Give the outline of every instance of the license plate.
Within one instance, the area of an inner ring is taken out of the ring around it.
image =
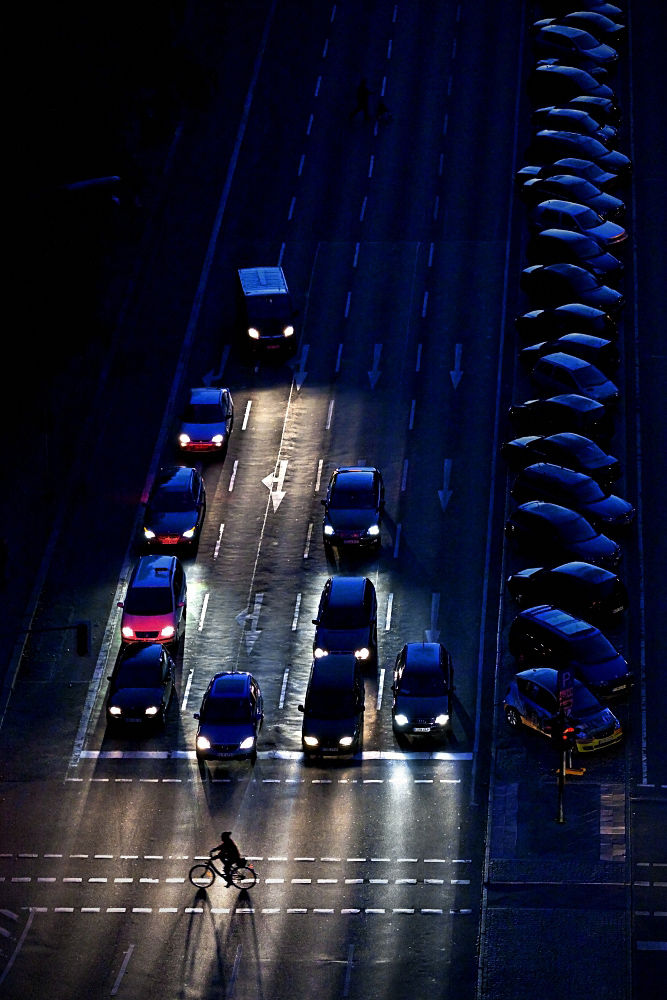
[[[622,611],[624,607],[620,606],[615,608],[613,608],[611,613],[618,613]]]
[[[612,693],[618,692],[621,691],[626,690],[627,685],[625,684],[620,686],[612,688]]]
[[[358,544],[358,540],[356,539],[344,539],[344,544],[349,545],[353,545]]]
[[[430,727],[414,727],[413,731],[416,733],[427,733],[431,732]]]
[[[178,543],[179,539],[175,538],[171,538],[165,537],[167,538],[159,538],[160,543],[166,545],[174,545]]]
[[[139,723],[144,720],[140,718],[133,718],[127,717],[123,720],[128,723]]]
[[[324,747],[322,748],[323,752],[331,753],[332,752],[338,752],[338,747]]]

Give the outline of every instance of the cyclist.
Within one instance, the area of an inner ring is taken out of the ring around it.
[[[246,859],[241,857],[239,850],[231,837],[231,831],[224,831],[221,835],[221,843],[210,852],[211,858],[221,860],[223,864],[224,875],[228,886],[232,885],[231,876],[232,867],[241,867],[245,865]]]

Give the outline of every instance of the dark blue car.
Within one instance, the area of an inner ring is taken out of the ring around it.
[[[196,755],[201,768],[206,760],[246,759],[255,760],[257,739],[263,720],[263,700],[258,683],[249,672],[219,672],[212,679],[204,695],[200,711],[193,716],[199,721],[196,739]]]

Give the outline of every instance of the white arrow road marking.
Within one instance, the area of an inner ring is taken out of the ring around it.
[[[247,609],[235,616],[235,620],[238,625],[244,629],[244,637],[248,653],[250,653],[261,632],[257,627],[264,597],[264,593],[257,593],[255,597],[253,611],[251,612]],[[250,629],[245,630],[245,626],[246,622],[250,622]]]
[[[211,370],[202,377],[202,381],[207,388],[210,388],[212,384],[221,380],[228,358],[230,351],[230,345],[226,345],[223,350],[219,367],[217,371]]]
[[[444,459],[443,486],[442,490],[438,490],[438,496],[443,512],[444,512],[450,499],[453,491],[449,489],[449,485],[451,473],[452,459]]]
[[[305,370],[305,366],[309,350],[309,344],[303,344],[301,355],[297,363],[293,363],[294,371],[294,381],[296,385],[297,391],[300,390],[307,376],[307,372]]]
[[[462,344],[455,344],[455,355],[454,370],[450,371],[450,376],[455,389],[457,388],[463,373],[461,369]]]
[[[288,460],[280,460],[279,466],[278,475],[272,474],[264,478],[262,482],[270,491],[274,512],[276,512],[286,494],[282,489],[288,464]],[[276,489],[272,489],[275,483]]]
[[[425,633],[427,642],[437,642],[439,638],[440,632],[437,628],[440,600],[440,593],[432,593],[431,600],[431,609],[430,620],[431,624],[430,629],[427,629]]]
[[[371,388],[374,389],[376,385],[381,373],[379,370],[379,362],[382,348],[382,344],[374,344],[374,357],[372,370],[368,372]]]

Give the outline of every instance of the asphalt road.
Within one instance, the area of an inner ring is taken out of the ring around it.
[[[2,977],[0,988],[17,998],[48,991],[50,996],[299,997],[315,990],[325,997],[505,996],[495,977],[505,959],[539,989],[532,959],[515,946],[536,928],[565,930],[583,909],[590,926],[588,969],[606,960],[603,982],[629,982],[625,789],[641,779],[641,697],[627,713],[628,751],[591,762],[586,779],[569,797],[575,820],[563,838],[553,829],[550,749],[502,730],[494,704],[512,667],[501,638],[511,615],[500,595],[514,556],[503,546],[506,474],[494,451],[505,430],[504,408],[515,392],[528,393],[514,366],[515,344],[505,322],[517,309],[524,221],[510,200],[517,145],[525,138],[525,101],[518,102],[524,10],[518,0],[494,9],[480,1],[461,4],[326,4],[307,14],[290,2],[254,4],[252,19],[229,36],[221,53],[239,72],[217,104],[185,129],[174,165],[169,202],[135,322],[99,410],[97,443],[58,542],[40,602],[38,624],[92,619],[95,657],[76,658],[69,634],[31,639],[0,734],[4,836],[0,853]],[[166,730],[143,739],[106,736],[104,721],[105,678],[118,650],[116,603],[139,550],[133,537],[142,497],[157,466],[175,461],[176,414],[187,390],[209,376],[232,390],[236,420],[225,462],[202,462],[209,506],[198,552],[188,562],[188,626]],[[368,574],[379,592],[379,670],[367,678],[363,754],[356,760],[319,767],[300,760],[300,703],[309,672],[314,614],[324,581],[334,572]],[[452,738],[446,746],[403,755],[392,736],[389,689],[395,653],[428,630],[452,652],[457,687]],[[202,781],[193,758],[195,713],[212,672],[231,667],[251,670],[262,686],[266,716],[256,765],[213,766]],[[297,302],[299,343],[292,368],[248,364],[234,338],[234,268],[280,261]],[[320,501],[334,467],[361,462],[379,466],[384,474],[387,504],[378,559],[327,562],[322,546]],[[221,829],[230,829],[261,875],[249,899],[217,886],[202,899],[186,881],[191,860],[216,843]],[[645,612],[655,607],[664,575],[653,528],[646,527],[645,564],[629,546],[632,579],[647,580]],[[390,125],[349,119],[362,75],[394,111]],[[660,784],[659,682],[647,669],[645,695],[653,743],[645,783]],[[615,438],[629,469],[637,469],[634,409]],[[661,423],[659,394],[641,392],[641,426]],[[638,651],[641,634],[633,620],[619,640]],[[665,475],[655,452],[643,481]],[[647,629],[645,651],[655,657],[660,639]],[[625,375],[634,354],[625,319]],[[660,300],[638,283],[637,303]],[[661,862],[654,843],[645,861]],[[478,981],[479,928],[484,959]]]

